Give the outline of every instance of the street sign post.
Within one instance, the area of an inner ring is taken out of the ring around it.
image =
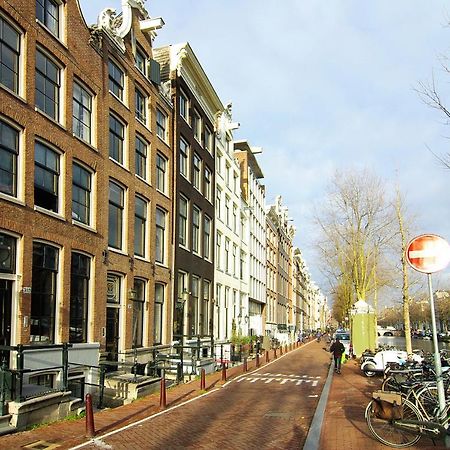
[[[438,235],[430,234],[423,234],[412,239],[407,246],[406,255],[407,260],[411,267],[420,272],[430,274],[444,269],[450,261],[450,246],[447,241]]]
[[[443,414],[446,406],[446,402],[440,357],[438,346],[436,320],[431,278],[431,274],[444,269],[450,263],[450,246],[446,240],[439,236],[434,234],[423,234],[412,239],[407,246],[405,255],[408,263],[414,270],[427,274],[429,291],[433,341],[434,349],[434,360],[440,413]],[[450,447],[449,439],[446,438],[446,448]]]

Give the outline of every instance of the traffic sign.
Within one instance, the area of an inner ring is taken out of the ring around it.
[[[442,270],[447,266],[450,261],[450,246],[447,241],[438,235],[430,234],[423,234],[412,239],[409,243],[406,250],[406,259],[410,266],[417,271],[429,274]]]

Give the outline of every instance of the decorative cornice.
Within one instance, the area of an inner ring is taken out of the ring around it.
[[[173,107],[173,104],[171,96],[171,80],[168,80],[168,81],[161,83],[159,87],[159,92],[162,97],[166,100],[171,107]]]
[[[141,18],[147,20],[150,16],[144,5],[144,0],[122,0],[121,4],[122,8],[122,14],[117,14],[115,8],[106,8],[100,12],[94,29],[101,29],[105,32],[123,53],[125,53],[124,37],[130,32],[132,25],[132,7],[138,10]],[[149,32],[154,34],[153,29],[147,27]],[[161,27],[159,25],[155,25],[156,28]]]

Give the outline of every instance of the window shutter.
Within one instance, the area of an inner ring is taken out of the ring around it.
[[[149,63],[149,69],[150,67],[149,73],[150,81],[158,85],[162,84],[161,83],[160,64],[155,60],[150,58]]]

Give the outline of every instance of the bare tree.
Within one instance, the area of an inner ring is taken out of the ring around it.
[[[445,102],[439,92],[434,75],[433,74],[430,82],[419,82],[418,86],[415,90],[423,102],[430,108],[440,111],[444,115],[446,125],[450,125],[450,109],[447,107]],[[445,168],[450,169],[450,152],[445,153],[442,155],[436,154],[430,147],[429,150]],[[441,64],[445,72],[450,73],[450,68],[444,63]]]
[[[336,299],[341,302],[350,300],[349,305],[355,300],[366,300],[373,299],[379,287],[386,283],[386,273],[380,276],[385,250],[395,235],[393,226],[395,222],[390,205],[386,198],[383,184],[380,178],[367,170],[358,171],[354,170],[350,170],[343,172],[336,172],[330,184],[329,190],[326,201],[323,205],[320,212],[316,213],[316,220],[321,232],[321,237],[318,248],[327,267],[326,272],[331,285],[335,292],[342,291],[343,287],[351,286],[352,291],[351,295],[337,296]]]

